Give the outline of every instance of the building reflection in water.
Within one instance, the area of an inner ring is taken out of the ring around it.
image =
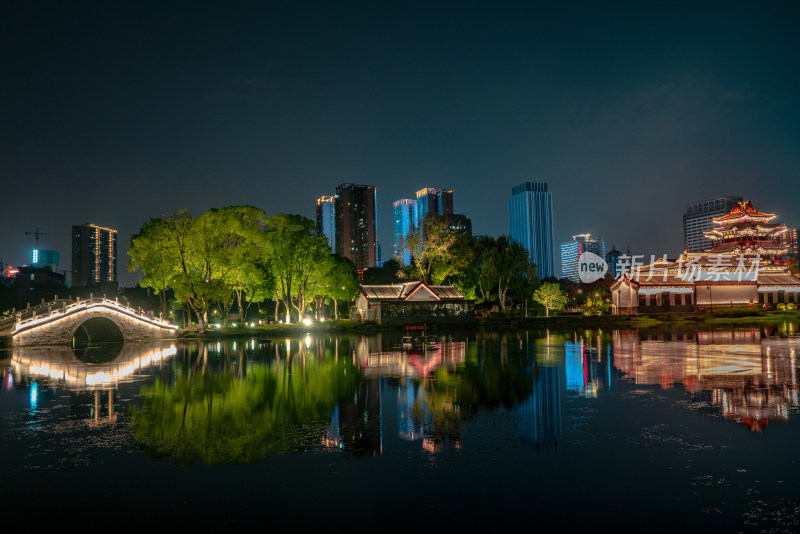
[[[642,334],[632,331],[616,331],[613,336],[615,364],[630,379],[639,384],[654,384],[666,389],[680,384],[697,400],[709,398],[712,404],[720,409],[724,416],[742,423],[754,431],[761,431],[770,420],[787,420],[789,407],[798,404],[797,365],[797,353],[800,343],[799,336],[772,337],[763,329],[751,328],[745,330]]]
[[[537,360],[535,352],[537,348],[542,352],[544,357],[540,359],[534,377],[533,394],[516,406],[517,422],[517,434],[524,444],[540,449],[548,449],[556,446],[561,438],[561,375],[559,371],[561,367],[556,360],[553,353],[561,351],[561,347],[554,347],[548,343],[539,344],[529,343],[530,361],[533,366]]]
[[[528,399],[516,405],[517,432],[523,444],[540,449],[547,449],[556,446],[562,434],[562,396],[564,392],[588,398],[595,398],[602,389],[610,390],[612,386],[612,368],[611,345],[603,340],[604,333],[598,330],[564,335],[547,331],[543,337],[527,344],[530,355],[531,366],[535,364],[533,391]]]
[[[358,337],[352,344],[352,360],[359,367],[363,379],[352,401],[339,404],[331,416],[331,420],[322,433],[321,444],[326,447],[339,449],[346,453],[360,455],[379,454],[383,453],[383,434],[386,429],[383,410],[384,388],[388,384],[397,389],[397,435],[407,441],[421,441],[424,449],[434,452],[451,447],[460,447],[459,426],[448,424],[452,417],[441,417],[447,410],[436,390],[433,376],[437,370],[445,368],[453,373],[464,362],[467,342],[445,338],[432,340],[413,349],[405,349],[399,344],[395,347],[378,335]]]

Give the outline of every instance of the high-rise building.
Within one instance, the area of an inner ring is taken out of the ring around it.
[[[334,252],[336,251],[335,234],[335,199],[331,196],[322,196],[317,200],[316,213],[316,222],[318,235],[325,236],[328,240],[329,247]]]
[[[530,253],[532,262],[537,265],[538,275],[541,280],[555,276],[554,261],[554,242],[552,208],[552,199],[546,183],[526,182],[512,188],[512,194],[509,200],[510,237],[525,247]]]
[[[350,183],[343,183],[336,188],[335,205],[335,249],[337,254],[349,258],[355,265],[356,269],[360,270],[365,268],[377,266],[377,217],[376,186],[368,185],[358,185]]]
[[[782,240],[786,247],[789,254],[793,255],[797,255],[800,248],[798,241],[798,229],[790,229],[782,235]]]
[[[591,252],[604,259],[606,258],[605,243],[603,239],[592,239],[589,233],[572,236],[572,241],[561,244],[561,254],[562,278],[566,278],[576,282],[580,281],[578,268],[580,256],[585,252]]]
[[[429,214],[443,216],[448,215],[453,213],[453,190],[446,190],[428,187],[416,192],[417,219],[421,225],[425,216]]]
[[[37,267],[52,266],[54,270],[60,264],[60,252],[51,250],[34,249],[32,252],[32,266]]]
[[[612,243],[612,249],[606,253],[605,260],[608,266],[608,273],[611,275],[612,279],[616,279],[620,274],[620,267],[619,263],[622,252],[616,249]]]
[[[77,287],[103,283],[117,283],[117,231],[112,229],[86,223],[87,224],[72,227],[72,285]]]
[[[411,260],[411,255],[409,251],[402,246],[402,242],[418,227],[417,214],[417,201],[413,199],[401,199],[393,202],[393,240],[394,246],[393,250],[394,256],[404,265],[408,265]]]
[[[465,235],[471,238],[472,234],[471,220],[462,214],[450,214],[445,216],[447,221],[448,228],[456,233]]]
[[[687,204],[685,213],[683,215],[684,247],[687,252],[701,252],[709,248],[712,243],[709,239],[705,237],[704,232],[712,230],[715,226],[712,219],[729,213],[736,203],[743,200],[742,197],[732,196],[724,196],[713,199]]]

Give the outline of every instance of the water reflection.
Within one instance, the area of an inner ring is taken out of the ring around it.
[[[692,394],[694,400],[702,401],[709,397],[712,404],[720,409],[725,417],[742,423],[754,431],[762,431],[769,421],[788,419],[789,406],[798,404],[797,365],[797,352],[800,340],[795,334],[784,337],[768,337],[769,331],[752,328],[747,330],[664,333],[640,335],[634,332],[615,331],[613,342],[615,365],[637,384],[655,384],[667,390],[679,384]]]
[[[30,412],[38,411],[49,391],[62,390],[84,398],[70,416],[89,421],[90,426],[125,424],[135,445],[152,457],[176,463],[238,464],[259,462],[271,455],[304,451],[333,452],[353,456],[378,456],[389,450],[417,450],[430,455],[478,446],[466,430],[479,416],[509,413],[511,428],[496,427],[495,432],[509,432],[520,445],[545,452],[568,440],[577,440],[577,425],[591,425],[591,410],[581,414],[578,423],[567,407],[598,407],[622,382],[687,392],[693,402],[689,408],[716,414],[707,424],[716,424],[724,418],[739,421],[754,430],[764,430],[769,421],[787,420],[798,399],[796,354],[800,338],[788,330],[755,329],[740,330],[678,331],[592,330],[563,333],[548,331],[483,332],[446,335],[409,345],[393,334],[366,336],[311,336],[274,340],[243,339],[214,342],[123,345],[110,362],[98,357],[87,363],[69,348],[13,348],[3,383],[7,389],[28,387]],[[120,386],[134,384],[133,402],[121,407]]]
[[[10,365],[11,372],[6,375],[6,387],[11,388],[14,382],[14,376],[41,381],[53,388],[80,391],[115,388],[119,383],[135,380],[138,375],[176,353],[176,344],[165,345],[158,343],[131,343],[123,345],[99,345],[78,352],[66,346],[40,347],[14,347],[11,352]],[[85,359],[85,350],[91,350],[92,357]]]

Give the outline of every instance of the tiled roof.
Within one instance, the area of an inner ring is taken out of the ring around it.
[[[739,254],[689,253],[684,255],[676,261],[658,261],[652,264],[641,266],[631,279],[630,266],[626,268],[626,276],[635,287],[672,286],[690,287],[694,285],[692,274],[701,271],[706,274],[705,282],[709,282],[708,275],[719,272],[724,274],[714,281],[736,281],[743,284],[778,285],[800,285],[800,279],[790,274],[785,266],[775,264],[763,258],[759,261],[757,278],[751,278],[747,276],[737,277],[737,273],[750,272],[754,275],[756,270],[755,257],[744,257],[740,266]],[[622,282],[618,279],[611,287],[616,287]]]
[[[737,219],[742,217],[759,218],[764,218],[768,219],[776,216],[775,214],[760,212],[754,208],[751,201],[741,201],[737,202],[729,213],[725,215],[713,218],[713,221],[720,223]]]
[[[367,299],[376,300],[407,300],[418,288],[423,287],[431,291],[437,298],[450,300],[457,299],[464,299],[463,295],[453,286],[430,286],[420,281],[412,281],[399,284],[383,285],[361,285],[361,292]]]

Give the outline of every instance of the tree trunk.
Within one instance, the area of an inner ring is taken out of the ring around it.
[[[166,320],[167,318],[166,305],[166,292],[167,291],[163,290],[159,293],[160,298],[161,316],[162,320]]]
[[[334,314],[335,320],[339,320],[338,301],[339,300],[335,299],[333,300],[334,304]]]
[[[193,301],[193,299],[187,299],[187,302],[192,310],[196,314],[198,324],[198,328],[201,332],[205,330],[205,311],[198,308]]]
[[[502,281],[502,277],[498,282],[498,295],[500,307],[501,311],[506,311],[505,296],[505,291],[503,288]]]

